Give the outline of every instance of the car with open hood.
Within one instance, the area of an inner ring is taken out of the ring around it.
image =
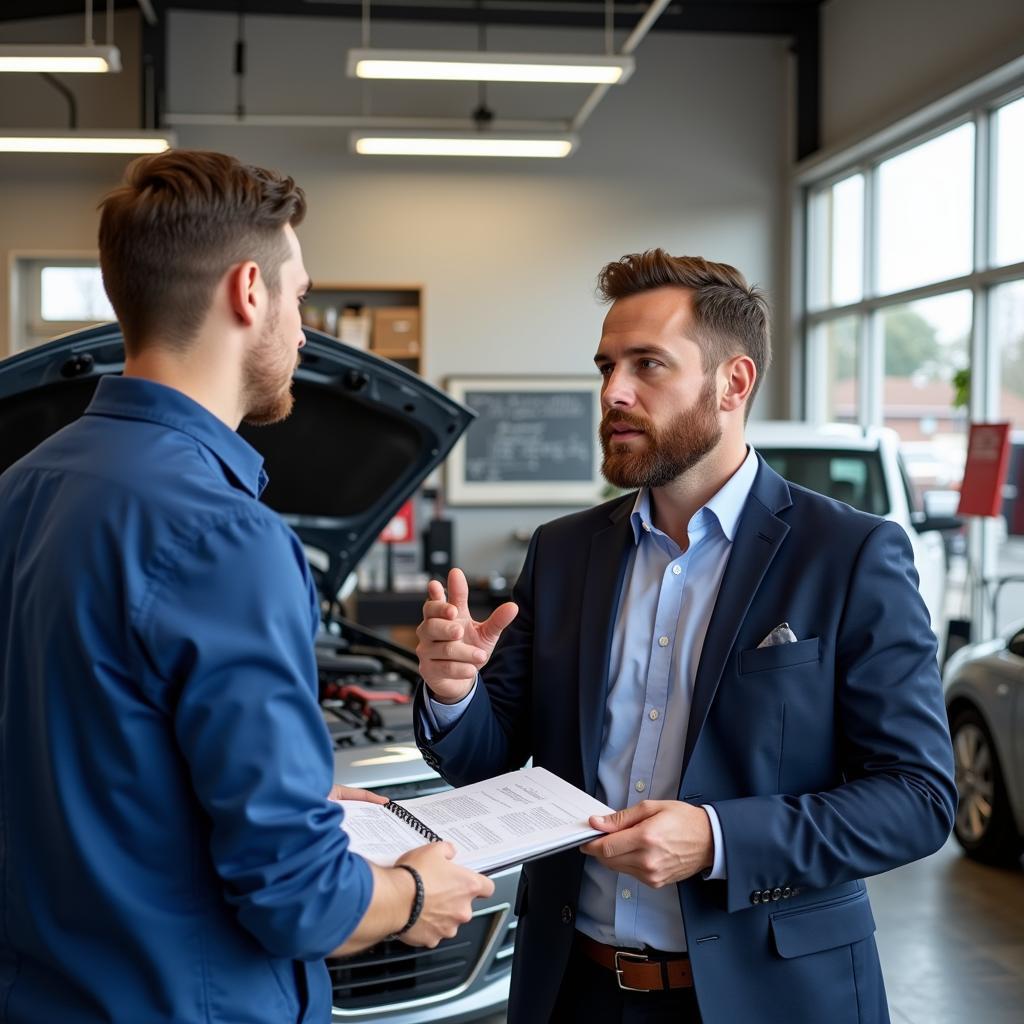
[[[307,549],[321,599],[322,625],[316,644],[322,710],[334,746],[335,782],[371,789],[396,799],[425,795],[448,787],[418,754],[412,731],[412,694],[419,675],[413,653],[347,618],[340,596],[344,584],[394,514],[443,460],[472,420],[472,413],[423,379],[396,364],[308,328],[294,384],[295,410],[285,422],[263,427],[242,426],[240,432],[263,456],[270,481],[261,499],[283,516]],[[375,1024],[416,1024],[470,1021],[501,1010],[506,1002],[516,921],[513,910],[519,867],[496,874],[494,896],[477,902],[474,917],[452,938],[427,951],[390,940],[351,958],[327,961],[333,985],[334,1021],[371,1021]],[[100,377],[122,372],[125,354],[119,325],[107,324],[76,332],[0,361],[0,472],[85,411]]]

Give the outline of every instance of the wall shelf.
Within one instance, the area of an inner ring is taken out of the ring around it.
[[[416,373],[421,373],[423,364],[423,286],[415,284],[386,284],[315,282],[302,308],[303,323],[336,337],[349,344],[364,348],[400,364]]]

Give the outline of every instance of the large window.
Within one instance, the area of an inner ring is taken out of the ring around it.
[[[1008,264],[1024,260],[1024,149],[1024,97],[997,110],[994,119],[995,206],[996,210],[994,237],[994,259],[997,264]]]
[[[40,271],[40,298],[38,314],[42,321],[58,324],[100,322],[117,319],[106,295],[98,266],[60,265],[44,265]]]
[[[941,280],[969,274],[973,263],[973,212],[974,126],[970,122],[882,161],[877,168],[877,193],[875,261],[877,268],[877,292],[885,295]]]
[[[1017,71],[980,83],[968,101],[953,97],[799,176],[805,223],[802,301],[805,352],[804,413],[811,420],[841,420],[891,428],[898,434],[918,506],[927,506],[930,491],[936,507],[949,507],[962,476],[969,422],[1009,419],[1015,431],[1014,473],[1002,521],[971,526],[971,573],[960,572],[964,579],[1024,572],[1024,83]],[[996,624],[989,617],[980,631],[984,635],[1024,611],[1023,586],[1013,598],[1006,589]]]
[[[69,331],[116,319],[104,289],[98,261],[95,257],[60,256],[48,257],[33,255],[15,255],[12,265],[11,284],[12,307],[11,326],[11,351],[15,352],[30,348]]]
[[[862,295],[864,177],[860,174],[854,174],[819,191],[813,196],[810,207],[811,228],[815,250],[823,256],[810,267],[810,303],[815,308],[843,305],[858,301]]]

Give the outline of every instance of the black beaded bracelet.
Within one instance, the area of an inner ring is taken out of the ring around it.
[[[410,915],[405,925],[390,937],[399,937],[411,929],[419,919],[424,905],[425,893],[423,882],[419,872],[408,864],[399,864],[395,866],[407,871],[412,875],[415,885],[415,895]]]

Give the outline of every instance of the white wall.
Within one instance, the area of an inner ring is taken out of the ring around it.
[[[824,148],[832,148],[853,141],[919,108],[992,69],[1024,53],[1024,2],[1020,0],[830,0],[822,7],[822,103]]]

